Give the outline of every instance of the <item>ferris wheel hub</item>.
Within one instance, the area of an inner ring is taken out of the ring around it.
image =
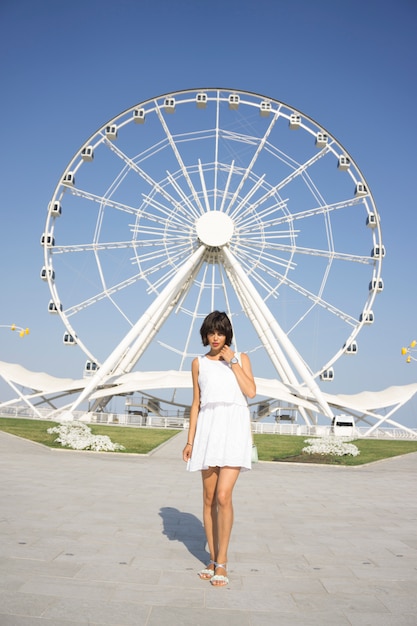
[[[204,245],[212,247],[221,247],[229,243],[234,231],[234,222],[228,215],[223,212],[217,211],[210,211],[203,214],[196,222],[196,230],[198,238]]]

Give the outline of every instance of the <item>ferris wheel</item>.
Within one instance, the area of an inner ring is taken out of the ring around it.
[[[49,313],[60,317],[64,325],[64,344],[78,345],[87,357],[86,368],[93,372],[114,354],[106,371],[113,374],[132,371],[140,359],[141,367],[189,369],[191,359],[202,350],[197,335],[203,318],[213,309],[225,310],[232,316],[237,344],[252,355],[264,372],[271,367],[284,382],[332,380],[337,359],[357,353],[359,330],[374,321],[373,302],[383,287],[381,266],[384,255],[379,216],[367,182],[351,156],[325,128],[300,111],[270,97],[244,91],[208,88],[173,92],[141,102],[108,121],[83,144],[66,167],[50,201],[41,242],[45,256],[41,276],[50,289]]]

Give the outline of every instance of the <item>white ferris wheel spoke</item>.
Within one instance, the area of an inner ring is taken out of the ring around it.
[[[163,116],[160,110],[159,106],[156,106],[156,111],[160,122],[165,132],[168,139],[170,145],[174,153],[184,177],[192,194],[193,199],[195,203],[198,207],[201,213],[204,213],[204,210],[197,193],[188,174],[188,171],[184,164],[179,151],[175,142],[171,134]]]
[[[264,176],[258,181],[254,187],[232,212],[232,209],[240,193],[250,174],[254,169],[256,162],[264,147],[278,118],[278,111],[277,111],[267,129],[258,143],[257,147],[244,175],[241,179],[229,204],[226,212],[233,217],[241,208],[243,204],[249,201],[250,197],[256,192],[258,188],[263,182]]]
[[[153,190],[157,190],[166,200],[172,204],[172,206],[176,206],[177,203],[173,197],[167,192],[165,188],[145,172],[143,168],[142,168],[113,144],[112,142],[108,141],[107,142],[108,147],[114,152],[128,165],[131,170],[135,172],[148,183]]]
[[[69,307],[65,309],[65,313],[67,317],[72,317],[73,315],[105,298],[113,295],[117,292],[126,288],[130,286],[136,282],[140,279],[140,274],[135,275],[119,283],[94,294],[94,295],[87,299]]]
[[[74,196],[89,200],[98,204],[104,207],[107,207],[135,215],[137,215],[139,211],[138,209],[133,207],[116,201],[110,198],[103,196],[98,195],[79,188],[73,187],[69,187],[68,191]]]

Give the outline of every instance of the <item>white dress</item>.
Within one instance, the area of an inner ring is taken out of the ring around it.
[[[249,408],[246,398],[241,391],[234,374],[227,362],[220,360],[213,360],[205,356],[199,357],[199,370],[198,381],[200,389],[200,405],[191,459],[187,468],[190,472],[217,466],[240,467],[242,471],[251,469],[251,461],[252,439]]]

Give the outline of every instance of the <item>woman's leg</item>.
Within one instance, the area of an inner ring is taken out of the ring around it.
[[[218,551],[217,549],[215,561],[220,564],[226,564],[228,559],[228,549],[233,522],[233,508],[232,497],[233,489],[240,472],[240,468],[232,467],[217,468],[219,472],[216,489],[217,519]],[[216,574],[221,575],[226,575],[226,568],[216,568]],[[220,586],[225,583],[219,582]],[[216,584],[213,580],[213,584]]]
[[[211,560],[216,562],[219,541],[218,536],[217,513],[216,491],[219,473],[219,467],[213,467],[206,470],[202,470],[203,490],[203,521]],[[214,569],[214,564],[209,564],[208,569]]]

